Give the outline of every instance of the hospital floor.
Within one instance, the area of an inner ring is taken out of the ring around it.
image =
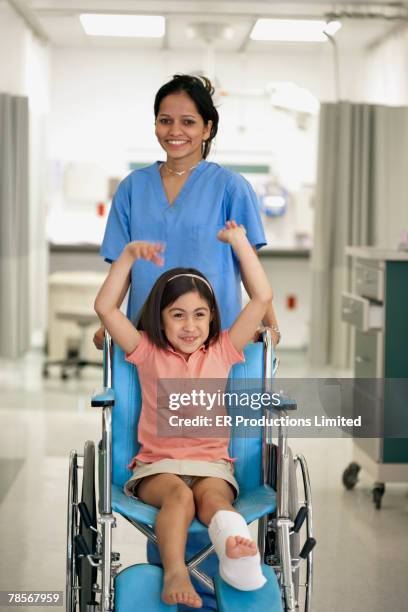
[[[86,439],[98,441],[100,437],[101,420],[99,409],[91,409],[89,401],[90,395],[99,386],[100,371],[89,369],[80,380],[60,381],[57,375],[43,382],[41,376],[41,354],[32,353],[19,362],[0,361],[0,539],[2,552],[0,562],[0,590],[65,590],[65,574],[66,502],[68,455],[71,448],[80,451]],[[374,508],[371,498],[371,479],[363,473],[354,491],[345,491],[341,483],[342,471],[352,459],[352,442],[347,439],[296,439],[291,442],[292,450],[305,454],[309,465],[313,496],[314,527],[317,543],[315,550],[313,612],[402,612],[407,610],[408,524],[408,484],[388,485],[380,512]],[[119,516],[118,527],[114,532],[114,550],[120,551],[123,566],[145,560],[145,539]],[[308,370],[305,354],[288,352],[281,355],[280,376],[333,376],[342,374],[326,370],[318,372]]]

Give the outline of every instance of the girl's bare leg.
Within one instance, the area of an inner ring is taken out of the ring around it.
[[[166,603],[172,605],[179,603],[195,608],[202,607],[202,601],[192,585],[188,571],[185,564],[185,550],[188,528],[195,515],[195,506],[192,491],[178,476],[170,474],[159,474],[142,479],[137,490],[137,496],[147,504],[160,508],[156,521],[155,530],[164,571],[164,582],[162,594],[162,600]]]
[[[208,526],[215,513],[220,510],[224,510],[236,512],[232,504],[234,497],[233,491],[227,482],[219,478],[208,477],[200,480],[193,487],[193,493],[198,517],[201,522]],[[238,536],[230,536],[226,541],[225,554],[231,558],[237,558],[251,556],[257,553],[257,544],[252,540]]]

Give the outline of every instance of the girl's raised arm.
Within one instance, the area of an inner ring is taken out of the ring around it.
[[[124,249],[121,255],[112,265],[108,275],[97,295],[94,306],[96,312],[107,330],[115,342],[127,353],[133,352],[141,339],[141,335],[134,326],[118,307],[119,299],[128,281],[129,274],[133,264],[138,259],[149,260],[158,265],[164,265],[160,253],[163,249],[162,245],[145,242],[131,242]]]
[[[250,301],[241,312],[233,324],[229,331],[230,338],[235,348],[240,351],[244,348],[246,344],[252,340],[253,336],[262,320],[269,304],[272,298],[272,291],[269,282],[262,266],[257,256],[253,250],[246,236],[245,230],[242,226],[238,227],[234,221],[227,221],[225,229],[220,231],[217,236],[220,241],[230,244],[239,260],[242,273],[245,277],[251,297]]]

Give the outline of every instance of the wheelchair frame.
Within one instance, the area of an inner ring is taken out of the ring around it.
[[[79,489],[78,471],[83,467],[79,460],[85,457],[74,450],[70,452],[69,467],[66,571],[66,611],[73,612],[114,612],[114,580],[119,570],[119,554],[112,552],[112,528],[116,526],[116,519],[112,512],[112,410],[114,403],[114,394],[112,390],[111,339],[106,333],[104,347],[103,402],[92,401],[92,406],[102,406],[102,439],[99,444],[99,516],[96,521],[100,526],[99,532],[96,522],[90,515],[87,507],[78,501]],[[260,518],[258,524],[258,543],[261,559],[276,572],[282,596],[284,612],[299,612],[298,586],[305,588],[303,612],[312,612],[313,556],[312,550],[316,542],[313,537],[311,488],[306,460],[303,455],[292,456],[288,445],[286,426],[278,425],[277,446],[272,442],[272,427],[268,424],[262,431],[262,476],[264,484],[272,484],[271,479],[276,481],[277,505],[275,513]],[[82,590],[79,560],[86,560],[102,574],[100,584],[87,585],[94,594],[93,603],[80,604],[78,594]],[[264,391],[272,393],[272,380],[279,360],[273,360],[273,346],[269,330],[263,334],[264,352]],[[214,551],[214,546],[209,544],[186,563],[189,572],[214,593],[214,581],[197,567]],[[300,467],[303,486],[304,499],[300,504],[295,518],[290,516],[290,485],[297,487],[296,467]],[[291,536],[299,531],[304,521],[306,525],[306,542],[301,552],[292,558]],[[96,551],[90,551],[80,534],[79,527],[82,521],[96,538]],[[151,541],[158,543],[153,528],[124,517]],[[306,561],[306,584],[298,585],[300,563]],[[285,403],[279,406],[279,416],[286,416]],[[266,408],[264,413],[270,416],[277,408]],[[289,402],[290,409],[296,408],[295,402]],[[84,469],[82,480],[89,478]],[[100,602],[95,600],[99,594]]]

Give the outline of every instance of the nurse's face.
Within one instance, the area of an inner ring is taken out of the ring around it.
[[[176,352],[187,358],[203,344],[204,344],[208,337],[211,318],[211,312],[208,303],[196,292],[191,291],[181,296],[174,302],[162,310],[162,320],[164,331],[168,341]]]
[[[167,160],[174,160],[180,166],[183,161],[186,166],[198,163],[202,157],[202,144],[210,135],[212,121],[205,124],[193,100],[184,91],[166,96],[161,102],[155,125],[155,130],[158,141],[167,154]]]

